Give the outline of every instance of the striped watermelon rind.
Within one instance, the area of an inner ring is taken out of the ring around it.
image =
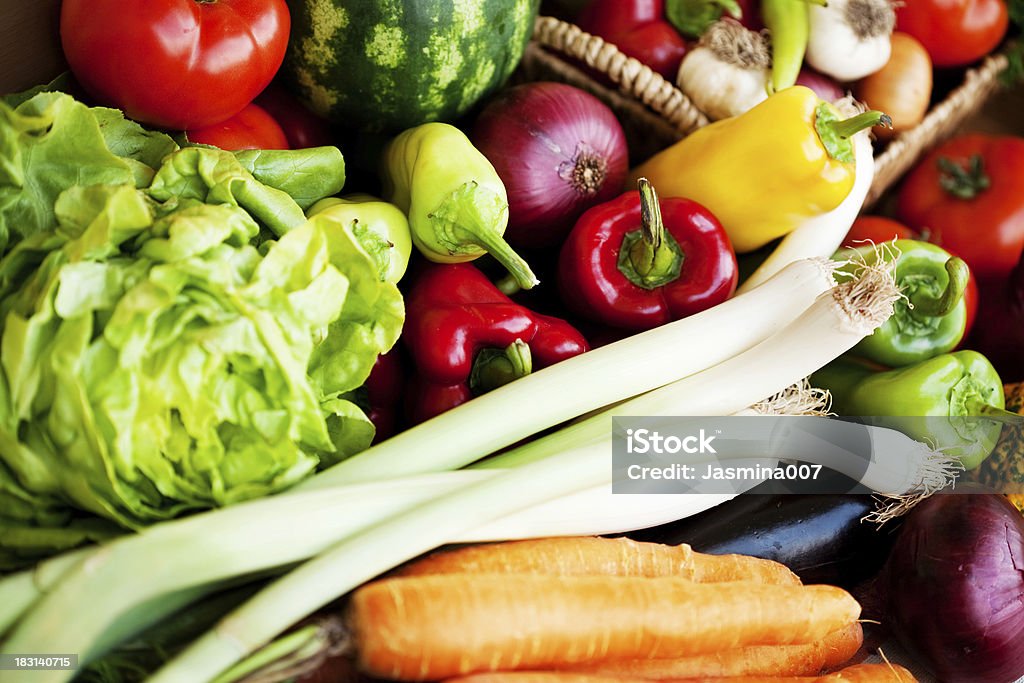
[[[292,32],[284,72],[299,95],[318,114],[347,126],[375,132],[395,132],[430,121],[451,121],[466,113],[474,104],[503,84],[515,69],[530,38],[540,0],[289,0],[292,17]]]

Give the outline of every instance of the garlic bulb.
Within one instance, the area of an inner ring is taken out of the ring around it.
[[[711,119],[716,120],[742,114],[767,98],[767,86],[771,57],[766,38],[760,33],[748,30],[735,20],[726,18],[716,22],[705,32],[697,46],[684,57],[677,78],[677,84],[693,103]]]
[[[895,12],[890,0],[829,0],[828,6],[810,5],[810,32],[805,61],[817,70],[841,81],[854,81],[880,70],[889,60],[891,53],[890,37],[895,27]]]

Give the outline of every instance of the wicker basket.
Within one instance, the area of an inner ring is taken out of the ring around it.
[[[708,119],[677,87],[637,60],[626,56],[611,43],[583,31],[574,25],[551,17],[538,17],[534,37],[525,54],[517,78],[525,81],[552,80],[565,82],[590,92],[600,98],[616,112],[623,124],[633,157],[642,160],[708,123]],[[989,57],[979,66],[967,71],[963,82],[942,101],[931,109],[921,124],[897,137],[881,149],[876,159],[875,179],[866,204],[871,205],[915,164],[922,155],[952,135],[961,124],[976,112],[999,87],[999,75],[1009,66],[1006,57],[998,53]],[[617,91],[598,82],[582,69],[583,65],[604,75],[618,87]]]

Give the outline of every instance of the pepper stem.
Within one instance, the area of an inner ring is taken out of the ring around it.
[[[522,289],[531,289],[540,282],[526,261],[514,251],[510,245],[498,234],[490,229],[484,231],[472,233],[473,241],[483,248],[506,268]]]
[[[532,357],[529,345],[518,339],[505,349],[489,348],[482,349],[476,356],[469,379],[469,387],[475,395],[483,394],[530,374],[532,370]]]
[[[816,110],[815,128],[822,144],[832,158],[845,163],[851,163],[855,161],[851,139],[855,134],[874,126],[881,125],[892,128],[892,120],[887,114],[874,110],[865,112],[846,119],[840,119],[837,111],[832,105],[823,101]]]
[[[970,416],[988,417],[1002,423],[1018,425],[1024,424],[1024,415],[1016,413],[976,400],[968,400],[965,405]]]
[[[435,241],[451,255],[469,255],[465,260],[471,260],[481,250],[488,252],[510,272],[523,289],[530,289],[540,282],[525,260],[515,252],[502,236],[507,220],[508,205],[504,197],[471,181],[450,194],[427,216],[429,223],[425,226],[427,234],[423,241]],[[410,224],[414,232],[421,228]]]
[[[677,242],[665,229],[658,198],[653,186],[646,178],[639,178],[639,183],[641,224],[640,229],[627,233],[623,238],[619,253],[618,266],[621,273],[632,283],[646,290],[652,290],[676,280],[680,275],[684,256]]]
[[[952,257],[945,262],[945,268],[948,275],[948,283],[944,290],[937,297],[922,290],[915,291],[909,298],[915,316],[924,317],[942,317],[947,315],[953,310],[963,297],[969,280],[970,273],[969,268],[963,260],[957,257]]]
[[[946,157],[941,157],[938,161],[938,166],[941,173],[939,181],[940,185],[944,191],[956,198],[966,200],[971,200],[990,187],[991,181],[984,169],[984,158],[980,155],[972,155],[965,166],[958,163]]]
[[[655,251],[661,247],[664,235],[664,225],[657,194],[653,186],[648,179],[642,177],[637,180],[640,197],[641,219],[641,228],[643,232],[643,243]]]

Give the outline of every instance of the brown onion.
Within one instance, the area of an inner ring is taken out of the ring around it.
[[[561,243],[580,215],[590,207],[618,196],[622,192],[628,168],[628,151],[622,127],[610,109],[594,96],[568,85],[543,82],[526,84],[507,89],[492,100],[478,118],[472,137],[473,143],[491,162],[507,189],[509,201],[509,222],[505,237],[512,246],[530,248],[555,246]]]

